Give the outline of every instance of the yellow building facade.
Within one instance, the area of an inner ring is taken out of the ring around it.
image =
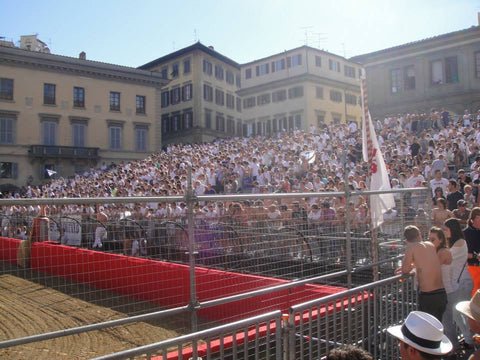
[[[156,72],[170,79],[168,86],[164,87],[161,92],[162,144],[200,142],[211,141],[215,138],[242,135],[241,114],[241,100],[236,92],[240,87],[240,65],[234,61],[217,52],[213,48],[197,43],[155,60],[139,67],[141,69]]]
[[[312,126],[321,127],[333,123],[349,123],[353,121],[360,123],[361,116],[360,87],[359,78],[361,66],[342,57],[330,53],[306,46],[297,48],[241,65],[241,77],[242,87],[238,92],[243,101],[243,121],[247,134],[263,134],[268,135],[282,130],[301,129],[309,131]]]
[[[150,153],[159,149],[161,145],[161,131],[156,131],[159,126],[160,88],[169,82],[158,74],[132,68],[8,47],[0,47],[0,186],[37,184],[48,177],[48,172],[55,172],[55,176],[68,176],[106,164],[144,158]]]

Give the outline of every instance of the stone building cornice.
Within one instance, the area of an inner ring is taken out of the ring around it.
[[[137,69],[124,66],[109,64],[95,61],[79,59],[58,55],[35,52],[22,49],[0,46],[0,64],[18,66],[39,70],[70,74],[78,76],[84,76],[94,78],[134,83],[157,88],[160,88],[168,84],[169,80],[162,77],[160,73]]]

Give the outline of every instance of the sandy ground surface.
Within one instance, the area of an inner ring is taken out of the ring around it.
[[[137,314],[161,310],[152,304],[135,302],[131,299],[103,291],[99,291],[84,285],[26,270],[21,270],[2,264],[0,271],[0,340],[11,339],[115,319]],[[23,345],[0,350],[0,359],[86,359],[160,341],[181,335],[178,331],[184,327],[188,327],[189,315],[157,320],[152,323],[136,323],[50,340]]]

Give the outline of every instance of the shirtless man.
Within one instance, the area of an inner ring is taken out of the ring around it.
[[[405,228],[404,234],[407,245],[404,258],[402,262],[402,267],[396,270],[396,273],[408,274],[411,270],[415,268],[419,287],[419,310],[426,312],[431,314],[441,321],[447,302],[447,296],[444,288],[440,262],[434,245],[429,242],[423,242],[419,229],[415,226],[410,225]]]
[[[103,206],[99,206],[98,203],[96,207],[97,211],[97,221],[99,222],[96,228],[95,233],[95,240],[93,246],[93,248],[102,248],[102,240],[106,239],[107,235],[107,232],[105,227],[100,224],[102,224],[107,225],[108,221],[108,216],[102,211],[104,210]]]

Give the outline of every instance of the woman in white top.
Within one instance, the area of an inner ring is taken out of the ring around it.
[[[447,290],[448,303],[443,318],[443,322],[446,334],[452,342],[455,350],[459,344],[456,331],[455,322],[459,329],[465,340],[463,346],[467,349],[473,348],[473,335],[470,330],[466,319],[457,311],[453,310],[458,302],[470,299],[473,288],[473,280],[467,268],[467,263],[468,251],[467,246],[461,226],[458,220],[453,217],[445,221],[445,232],[448,242],[449,249],[452,256],[451,268],[452,284],[456,290],[449,295]]]

